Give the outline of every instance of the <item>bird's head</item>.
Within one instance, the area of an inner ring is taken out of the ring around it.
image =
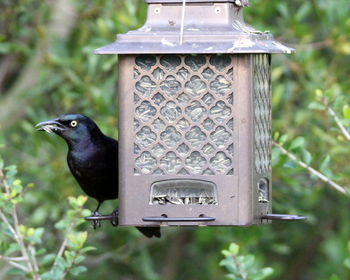
[[[58,135],[66,140],[68,144],[77,143],[84,139],[91,138],[95,133],[99,134],[101,133],[96,124],[89,118],[83,115],[79,114],[64,114],[56,118],[41,122],[36,125],[37,130],[41,131],[45,131],[48,133],[54,133]]]

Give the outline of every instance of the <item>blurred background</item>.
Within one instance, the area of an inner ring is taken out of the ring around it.
[[[69,112],[83,113],[94,119],[105,134],[117,138],[117,56],[99,56],[91,54],[94,49],[114,41],[115,35],[142,26],[146,16],[146,4],[141,0],[114,1],[98,0],[0,0],[0,154],[6,163],[17,165],[22,182],[34,183],[35,188],[27,192],[19,210],[22,221],[32,227],[45,227],[44,246],[48,250],[56,250],[60,237],[54,225],[64,214],[67,208],[67,197],[83,194],[66,166],[66,145],[59,137],[36,132],[33,126],[39,122]],[[133,228],[113,228],[106,223],[101,229],[94,231],[88,223],[79,226],[88,232],[87,244],[98,249],[88,253],[84,263],[88,270],[75,279],[123,279],[127,280],[180,279],[224,279],[227,272],[218,265],[223,256],[220,252],[232,242],[239,244],[243,253],[255,255],[258,265],[272,267],[275,273],[269,279],[295,280],[300,279],[350,279],[350,267],[346,266],[350,253],[348,246],[350,239],[350,197],[335,190],[283,155],[275,147],[273,155],[273,213],[300,214],[309,217],[306,222],[275,222],[270,225],[245,228],[226,227],[214,228],[164,228],[162,240],[147,239]],[[251,0],[245,11],[245,21],[260,30],[270,30],[278,40],[298,49],[294,55],[273,55],[273,127],[275,138],[299,158],[345,188],[350,183],[349,141],[339,129],[327,106],[331,106],[345,127],[349,127],[350,59],[350,6],[348,0]],[[101,211],[106,214],[114,208],[115,202],[109,200]],[[85,206],[90,209],[95,208],[95,201],[90,199]],[[0,270],[6,266],[0,259]]]

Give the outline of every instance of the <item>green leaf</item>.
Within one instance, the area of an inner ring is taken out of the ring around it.
[[[15,276],[16,275],[25,277],[23,276],[25,276],[25,272],[17,268],[12,268],[8,270],[7,273],[9,275],[13,275]]]
[[[303,161],[308,165],[310,164],[312,160],[312,156],[310,152],[305,149],[302,150]]]
[[[78,266],[76,267],[75,267],[69,272],[74,276],[80,275],[79,274],[87,271],[87,268],[83,266]]]
[[[350,258],[348,258],[344,261],[344,265],[349,269],[350,269]]]
[[[239,250],[239,246],[235,243],[231,243],[229,247],[229,250],[232,255],[235,256],[238,254]]]
[[[305,143],[305,139],[303,137],[299,136],[300,137],[295,138],[292,142],[290,146],[290,148],[291,150],[303,147]]]
[[[17,173],[17,166],[13,165],[9,165],[11,166],[8,166],[4,169],[8,172],[6,172],[6,177],[11,178],[13,178]]]
[[[329,167],[330,163],[330,157],[328,154],[322,162],[320,166],[320,171],[323,172],[323,173],[328,172]]]
[[[55,266],[56,266],[61,270],[65,270],[65,269],[68,265],[66,261],[65,261],[63,257],[57,257],[56,259]]]
[[[87,197],[87,196],[80,195],[77,199],[77,201],[76,199],[77,203],[80,207],[84,205],[88,198]]]
[[[315,93],[317,97],[322,97],[323,95],[323,91],[321,89],[317,89],[316,88]]]
[[[313,102],[309,104],[308,108],[314,110],[321,110],[321,111],[325,110],[325,106],[322,104],[317,102]]]
[[[280,152],[279,148],[275,147],[273,148],[272,149],[271,160],[274,161],[276,161],[281,155],[281,150]]]
[[[278,143],[282,145],[288,140],[288,136],[289,135],[285,134],[281,136],[278,142],[280,142]]]
[[[15,252],[20,250],[20,248],[18,244],[16,243],[11,243],[4,253],[5,256],[8,256],[14,253]]]
[[[40,265],[44,266],[48,264],[53,262],[55,259],[56,255],[54,254],[48,254],[46,255],[42,258],[43,259],[39,261]]]
[[[295,168],[298,166],[294,161],[288,160],[283,164],[283,167],[288,168],[294,169]]]
[[[84,254],[90,251],[96,250],[96,248],[91,246],[87,246],[89,247],[86,247],[80,250],[80,253]]]
[[[347,118],[345,119],[350,120],[350,106],[348,105],[344,105],[343,108],[343,114],[344,118]]]
[[[76,257],[74,261],[75,264],[78,264],[82,262],[85,258],[85,257],[81,255],[77,257]]]
[[[265,279],[273,274],[274,270],[272,268],[268,267],[264,268],[263,269],[252,274],[251,277],[252,280],[261,280]]]

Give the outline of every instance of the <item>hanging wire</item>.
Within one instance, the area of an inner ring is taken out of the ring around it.
[[[186,0],[183,0],[182,3],[182,17],[181,21],[180,34],[180,43],[178,44],[182,45],[183,43],[184,32],[184,28],[185,12],[186,4]]]

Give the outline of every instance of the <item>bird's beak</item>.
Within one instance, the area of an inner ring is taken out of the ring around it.
[[[57,133],[61,132],[65,130],[63,125],[60,123],[58,118],[55,118],[55,119],[44,121],[39,123],[35,126],[38,131],[45,131],[48,133],[53,133],[51,132]]]

